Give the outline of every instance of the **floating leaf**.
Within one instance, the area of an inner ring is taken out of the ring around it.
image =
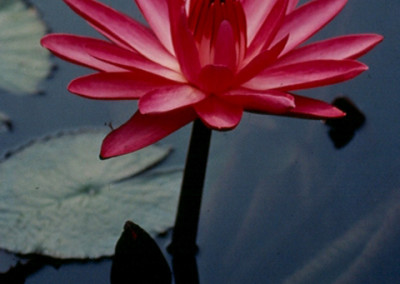
[[[131,155],[100,161],[98,155],[101,139],[105,133],[97,131],[66,134],[39,140],[24,148],[13,153],[0,164],[0,247],[21,254],[36,253],[62,258],[94,258],[113,255],[115,243],[120,236],[122,224],[127,220],[132,220],[140,225],[147,231],[154,234],[173,226],[182,172],[178,170],[161,170],[144,171],[165,159],[171,150],[157,146],[148,147]]]
[[[20,0],[0,0],[0,88],[16,94],[28,94],[38,92],[38,83],[49,74],[52,66],[49,57],[49,53],[40,46],[40,39],[46,32],[46,28],[39,16],[37,10]]]

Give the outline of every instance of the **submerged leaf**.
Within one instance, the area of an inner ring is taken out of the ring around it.
[[[49,53],[41,48],[39,41],[42,36],[46,33],[46,28],[39,16],[37,10],[20,0],[2,0],[0,3],[0,88],[12,93],[19,94],[29,94],[38,92],[38,83],[49,74],[52,66],[49,57]]]
[[[0,223],[1,247],[10,251],[24,254],[37,253],[62,258],[94,258],[113,255],[115,242],[119,238],[121,225],[128,219],[133,220],[152,234],[173,226],[182,172],[177,170],[154,170],[148,173],[144,171],[165,159],[171,150],[157,146],[149,147],[134,154],[104,161],[99,160],[97,153],[104,133],[98,131],[65,134],[40,140],[12,154],[0,164]]]

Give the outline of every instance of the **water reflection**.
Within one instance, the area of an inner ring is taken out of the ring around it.
[[[395,245],[394,241],[399,237],[400,230],[393,230],[400,220],[400,196],[394,196],[385,202],[379,205],[363,218],[354,223],[350,228],[323,248],[310,260],[283,281],[284,284],[295,283],[316,283],[321,278],[320,274],[325,274],[324,279],[336,284],[343,283],[358,283],[363,278],[359,277],[371,269],[382,256],[382,252],[386,246]]]

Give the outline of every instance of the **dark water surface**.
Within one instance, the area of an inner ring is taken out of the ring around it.
[[[400,178],[398,171],[400,164],[400,86],[399,51],[400,39],[398,35],[400,2],[385,0],[351,0],[335,20],[313,39],[318,39],[353,33],[378,33],[385,36],[385,41],[362,59],[371,69],[353,80],[342,84],[301,92],[330,102],[336,97],[345,95],[353,101],[366,117],[366,122],[346,147],[337,150],[328,136],[328,127],[320,122],[249,114],[245,115],[240,125],[233,132],[213,133],[210,157],[199,228],[198,242],[200,249],[197,260],[201,283],[400,283]],[[59,68],[51,79],[43,83],[45,95],[21,98],[4,94],[0,96],[0,106],[13,120],[16,129],[10,134],[0,134],[0,154],[32,139],[52,132],[85,126],[101,127],[110,122],[117,126],[130,117],[136,107],[136,103],[91,101],[71,95],[66,90],[66,86],[72,78],[88,73],[86,69],[54,59]],[[56,268],[47,266],[28,278],[26,283],[109,283],[110,259],[86,264],[72,263]],[[90,35],[97,34],[60,1],[34,0],[52,31]],[[176,147],[171,163],[183,163],[191,127],[186,127],[161,142]],[[136,17],[140,17],[134,4],[129,0],[103,1]],[[163,250],[170,240],[160,239],[159,243]]]

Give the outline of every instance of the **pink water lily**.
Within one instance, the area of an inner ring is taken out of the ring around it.
[[[328,85],[348,80],[367,70],[367,66],[354,60],[367,52],[382,40],[381,35],[369,34],[347,35],[300,46],[335,17],[346,4],[347,0],[315,0],[299,6],[297,0],[135,0],[150,27],[144,25],[122,13],[94,0],[64,0],[74,11],[88,21],[90,25],[109,40],[103,40],[66,34],[49,34],[42,39],[41,44],[63,59],[94,69],[96,73],[75,79],[67,86],[70,92],[92,99],[117,100],[138,100],[138,111],[124,124],[110,133],[103,142],[101,156],[105,158],[124,154],[138,150],[161,139],[197,118],[211,129],[222,130],[232,129],[238,125],[244,111],[306,118],[323,119],[341,117],[344,113],[325,102],[293,94],[292,91]]]

